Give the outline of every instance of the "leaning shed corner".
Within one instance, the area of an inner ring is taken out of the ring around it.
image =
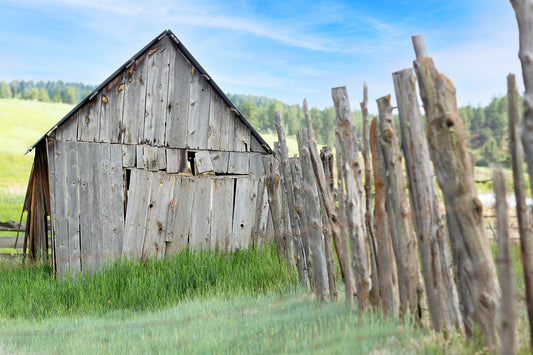
[[[47,255],[51,246],[55,269],[60,274],[91,270],[120,256],[139,257],[163,257],[182,248],[218,248],[230,250],[248,247],[270,237],[269,209],[262,157],[271,154],[271,149],[235,106],[171,31],[165,31],[129,60],[80,103],[30,148],[37,151],[24,208],[28,213],[26,237],[31,256]],[[49,246],[45,237],[48,223],[52,232],[52,242]]]

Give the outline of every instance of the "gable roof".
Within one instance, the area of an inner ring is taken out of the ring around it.
[[[77,111],[92,99],[113,80],[132,64],[155,44],[166,36],[168,36],[194,68],[204,77],[212,88],[229,107],[245,126],[249,128],[252,134],[258,141],[268,154],[273,152],[269,146],[238,109],[216,83],[208,74],[171,30],[165,30],[133,56],[120,67],[95,89],[82,100],[38,140],[28,148],[25,154],[30,152],[40,143],[60,126]]]

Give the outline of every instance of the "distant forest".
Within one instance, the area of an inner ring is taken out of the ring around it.
[[[8,83],[0,80],[0,98],[14,98],[30,100],[35,100],[45,102],[61,102],[69,104],[75,104],[83,99],[89,93],[97,86],[86,85],[82,83],[57,81],[39,81],[37,82],[21,80],[13,80]]]
[[[507,96],[494,97],[487,106],[466,106],[459,109],[465,123],[466,133],[470,141],[470,147],[478,166],[487,166],[492,163],[497,163],[509,167],[510,159],[507,148],[509,139],[507,117]],[[294,135],[297,128],[305,127],[305,119],[302,105],[290,105],[279,100],[262,96],[258,96],[227,93],[228,97],[259,132],[275,133],[274,118],[274,111],[281,111],[288,135]],[[37,81],[13,80],[8,83],[0,80],[0,98],[14,98],[47,102],[61,102],[69,104],[75,104],[80,101],[96,87],[82,83],[57,81]],[[331,106],[323,109],[310,108],[310,113],[319,144],[333,145],[335,137],[334,130],[335,109]],[[362,114],[360,110],[354,110],[352,114],[360,146],[362,139]]]

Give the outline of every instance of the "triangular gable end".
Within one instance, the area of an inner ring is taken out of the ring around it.
[[[146,144],[154,146],[208,150],[272,153],[268,145],[171,31],[167,30],[157,37],[127,62],[90,94],[27,151],[31,151],[41,140],[55,132],[57,138],[90,142],[102,142],[132,144]]]

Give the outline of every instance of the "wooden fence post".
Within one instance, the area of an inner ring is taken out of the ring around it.
[[[323,301],[329,297],[330,292],[329,288],[325,254],[324,247],[324,239],[322,233],[322,224],[320,212],[320,203],[316,180],[314,173],[308,146],[308,138],[306,129],[298,129],[296,133],[301,161],[302,172],[304,184],[303,184],[307,209],[310,244],[313,272],[316,288],[315,293],[318,299]]]
[[[371,287],[369,252],[368,242],[365,229],[364,218],[363,195],[364,193],[361,181],[361,167],[357,151],[357,142],[346,87],[332,88],[332,96],[336,113],[335,119],[339,134],[336,138],[340,139],[342,150],[342,162],[337,162],[344,165],[345,174],[344,179],[347,197],[346,210],[348,225],[348,229],[352,247],[352,253],[355,266],[355,275],[356,273],[358,307],[360,310],[365,309],[369,301],[369,294]]]
[[[280,182],[279,165],[277,159],[271,156],[266,156],[262,158],[265,171],[265,181],[268,192],[269,207],[273,222],[273,226],[277,252],[279,261],[282,262],[285,257],[285,243],[282,232],[283,228],[283,208]]]
[[[526,200],[522,154],[518,134],[519,112],[518,95],[516,87],[516,80],[514,74],[509,74],[507,78],[508,96],[508,111],[509,123],[510,149],[512,160],[513,178],[520,237],[521,253],[525,285],[526,300],[530,331],[530,347],[533,347],[533,245],[533,233],[531,223],[531,214],[529,209],[526,204]]]
[[[441,329],[452,332],[455,328],[462,329],[462,320],[459,307],[457,290],[453,278],[448,241],[446,237],[446,231],[439,208],[434,177],[430,163],[428,146],[416,95],[416,79],[411,68],[393,73],[394,83],[400,123],[402,149],[404,153],[406,170],[409,184],[409,191],[417,238],[419,247],[430,316],[433,327],[437,332]]]
[[[494,191],[496,200],[497,232],[497,261],[499,272],[499,280],[502,291],[501,299],[499,303],[498,312],[498,325],[501,342],[499,352],[501,354],[516,354],[515,339],[515,316],[513,270],[512,261],[509,248],[508,217],[508,209],[506,197],[505,180],[501,169],[493,168],[492,170]]]
[[[420,284],[420,273],[417,256],[416,244],[411,225],[411,216],[405,191],[405,178],[402,170],[399,146],[396,136],[392,114],[392,107],[390,103],[390,95],[377,99],[379,115],[380,137],[378,142],[382,149],[382,157],[386,171],[385,176],[386,205],[397,268],[400,302],[400,317],[404,317],[408,312],[419,321],[421,317],[422,309],[421,301],[423,288]]]
[[[483,206],[477,197],[472,168],[473,163],[467,154],[463,121],[457,108],[454,86],[450,80],[436,70],[432,59],[428,57],[417,57],[414,63],[422,99],[428,122],[428,138],[431,156],[439,185],[442,190],[445,204],[448,230],[453,250],[455,271],[467,334],[471,334],[471,322],[476,320],[484,337],[486,345],[494,349],[499,349],[499,339],[495,319],[496,308],[500,297],[500,289],[488,242],[484,235],[482,214]],[[418,54],[423,51],[415,50]]]

